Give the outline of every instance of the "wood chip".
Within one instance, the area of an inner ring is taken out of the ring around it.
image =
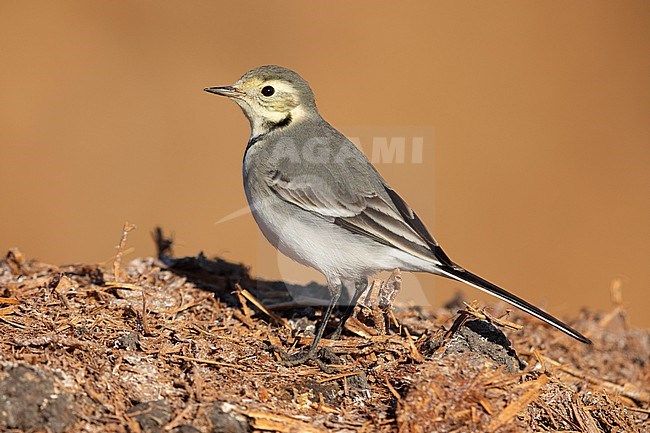
[[[515,401],[510,403],[497,417],[492,419],[487,428],[492,433],[507,423],[527,406],[536,398],[541,394],[542,390],[541,388],[548,383],[548,376],[542,374],[537,380],[530,382],[529,389],[520,398]]]
[[[327,433],[328,430],[316,427],[310,423],[286,416],[263,412],[255,411],[248,411],[238,410],[236,411],[253,419],[251,425],[253,428],[265,431],[274,431],[282,433]]]

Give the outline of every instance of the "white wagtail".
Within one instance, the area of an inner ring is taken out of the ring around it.
[[[590,343],[588,339],[561,321],[531,304],[455,264],[445,253],[412,209],[385,181],[365,156],[353,143],[320,116],[309,84],[295,72],[279,66],[262,66],[246,73],[233,86],[207,87],[205,91],[230,98],[239,105],[250,122],[251,132],[243,159],[244,188],[253,216],[268,241],[290,258],[318,270],[326,277],[331,299],[307,356],[296,359],[297,363],[313,357],[331,314],[340,297],[343,287],[354,289],[354,294],[339,328],[349,316],[367,284],[369,276],[380,271],[397,269],[426,272],[457,280],[493,295],[538,318],[581,342]]]

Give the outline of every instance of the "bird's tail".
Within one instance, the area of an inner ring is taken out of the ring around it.
[[[545,322],[581,342],[591,344],[591,341],[575,330],[558,319],[526,301],[478,276],[458,266],[446,266],[443,268],[437,268],[437,271],[450,278],[467,284],[496,297]]]

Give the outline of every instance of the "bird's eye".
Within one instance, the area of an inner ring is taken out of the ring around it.
[[[264,86],[261,91],[264,96],[268,97],[272,96],[275,92],[275,89],[271,86]]]

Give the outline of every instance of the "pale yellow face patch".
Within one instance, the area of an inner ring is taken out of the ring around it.
[[[296,89],[289,83],[279,80],[263,80],[255,76],[254,78],[241,82],[236,83],[235,87],[246,94],[249,103],[256,103],[265,108],[275,111],[287,114],[294,108],[299,105],[299,100]],[[266,96],[262,93],[262,89],[269,86],[275,90],[272,96]]]
[[[305,111],[300,106],[300,100],[297,89],[293,87],[291,83],[279,79],[264,80],[258,77],[252,77],[244,80],[240,80],[233,86],[238,90],[243,93],[238,102],[251,122],[253,135],[257,135],[264,132],[265,125],[279,122],[291,115],[292,121],[298,121],[305,116]],[[270,85],[274,90],[272,95],[266,96],[262,93],[262,89]]]

